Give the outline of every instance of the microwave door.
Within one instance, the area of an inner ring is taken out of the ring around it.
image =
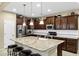
[[[47,24],[46,29],[53,29],[53,25],[48,25]]]

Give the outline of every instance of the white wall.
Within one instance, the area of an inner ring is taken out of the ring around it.
[[[2,13],[0,11],[0,48],[1,48],[5,47],[2,45],[4,45],[3,41],[4,43],[4,33],[2,32],[4,32],[3,28],[4,30],[3,18],[2,17]]]
[[[8,42],[8,40],[5,40],[5,35],[6,35],[6,33],[5,32],[7,32],[7,34],[9,37],[10,38],[11,36],[8,35],[9,32],[9,30],[6,29],[10,28],[12,30],[13,33],[12,39],[15,39],[16,38],[16,14],[10,13],[9,12],[2,12],[0,13],[0,28],[1,30],[0,30],[0,48],[4,48],[5,42]],[[11,23],[10,24],[12,24],[13,23],[14,26],[13,26],[13,28],[9,26],[8,26],[5,28],[5,25],[6,25],[5,21],[9,22],[10,21]],[[5,24],[5,25],[4,25]],[[6,38],[7,39],[7,38]]]

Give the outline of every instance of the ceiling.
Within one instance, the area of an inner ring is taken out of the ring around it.
[[[0,1],[0,6],[2,4]]]
[[[41,3],[39,2],[33,2],[32,5],[31,7],[31,3],[32,2],[12,2],[8,4],[4,9],[4,11],[12,12],[15,13],[19,14],[24,15],[24,9],[23,4],[26,4],[25,11],[25,16],[32,17],[40,17],[41,15]],[[64,11],[75,9],[79,9],[79,3],[75,2],[42,2],[42,16],[50,15],[51,14]],[[32,14],[31,12],[31,8],[32,6]]]
[[[9,3],[2,2],[0,2],[0,13],[8,4]]]

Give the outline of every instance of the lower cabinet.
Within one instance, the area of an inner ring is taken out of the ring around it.
[[[67,51],[74,52],[72,53],[77,53],[78,47],[78,40],[76,39],[67,39],[66,44],[67,42]]]
[[[77,53],[78,47],[78,40],[76,39],[64,38],[54,37],[55,38],[53,39],[64,40],[64,43],[62,45],[62,49],[69,52],[76,53]]]

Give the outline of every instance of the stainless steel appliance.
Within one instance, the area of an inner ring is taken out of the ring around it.
[[[48,24],[47,26],[46,24],[46,29],[54,29],[54,25],[50,24]]]
[[[22,25],[17,25],[16,30],[16,36],[18,37],[22,37],[22,31],[23,33],[22,27],[23,29]]]

